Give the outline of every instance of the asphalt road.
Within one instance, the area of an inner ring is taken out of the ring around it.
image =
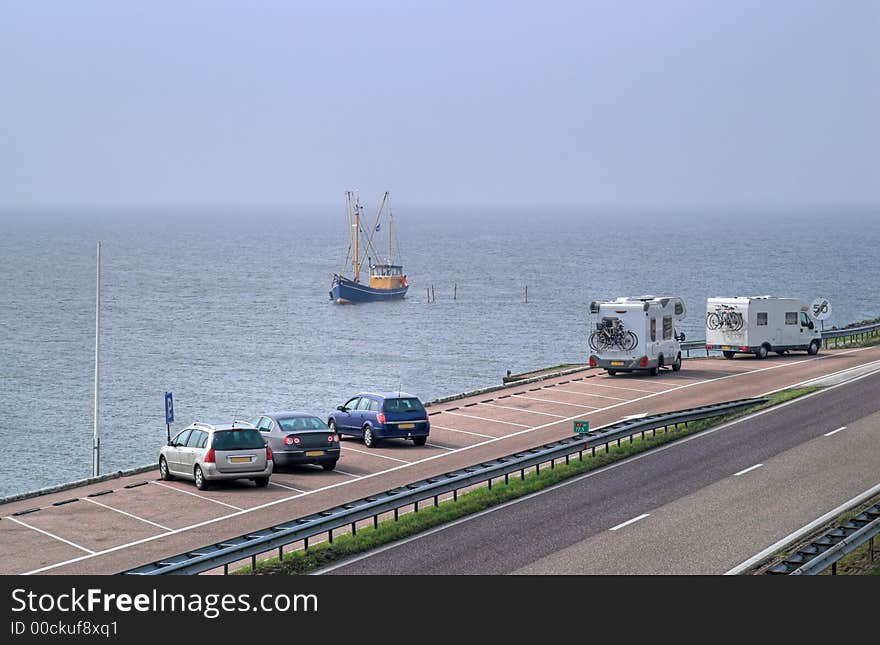
[[[247,481],[220,484],[208,491],[199,491],[188,481],[159,482],[155,471],[0,505],[0,574],[30,573],[69,574],[115,573],[419,480],[570,436],[573,419],[589,419],[592,428],[611,423],[631,414],[663,412],[753,396],[880,360],[879,347],[823,352],[819,356],[793,355],[757,360],[753,358],[688,360],[679,373],[664,372],[658,378],[640,374],[610,376],[596,369],[529,384],[512,384],[504,389],[430,407],[432,429],[428,445],[417,447],[410,442],[390,441],[375,449],[366,449],[361,441],[349,438],[342,443],[342,457],[333,473],[309,466],[274,472],[269,488],[259,489]]]
[[[872,374],[711,432],[699,434],[514,503],[328,570],[339,574],[721,574],[880,481],[880,374]]]

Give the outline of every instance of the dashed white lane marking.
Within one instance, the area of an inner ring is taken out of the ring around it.
[[[186,494],[211,502],[237,510],[242,512],[242,508],[220,501],[188,491],[156,481],[152,481],[151,483],[180,493]]]
[[[449,451],[456,449],[447,446],[443,446],[441,445],[428,442],[424,445]]]
[[[824,434],[823,436],[828,437],[833,435],[841,431],[846,429],[846,425],[841,427],[834,430]]]
[[[493,439],[496,437],[489,435],[468,431],[461,430],[437,425],[432,423],[431,427],[434,428],[447,431],[456,432],[489,439]]]
[[[565,416],[563,415],[552,414],[524,408],[520,408],[511,406],[507,406],[489,403],[481,404],[483,405],[498,408],[500,408],[522,412],[524,412],[559,418],[565,418]]]
[[[277,487],[302,493],[306,492],[305,490],[299,489],[288,485],[282,484],[276,482],[270,481],[269,485]]]
[[[464,414],[456,412],[451,412],[447,411],[445,414],[464,417],[488,422],[505,424],[520,427],[526,428],[530,428],[531,426],[524,424],[517,423],[513,422],[503,421],[496,419],[489,418],[472,415]]]
[[[25,523],[11,516],[7,516],[7,519],[12,521],[20,525],[40,533],[90,554],[94,556],[96,552],[44,530]]]
[[[170,531],[170,528],[146,519],[127,512],[104,504],[87,497],[83,500],[98,506],[121,514],[159,528],[166,531]]]
[[[733,476],[740,476],[751,471],[761,467],[764,465],[759,463],[735,473]]]
[[[589,406],[581,404],[557,401],[556,400],[544,399],[522,395],[514,395],[518,398],[526,399],[562,405],[566,406],[583,408],[593,410],[597,410],[600,409],[594,406]]]
[[[413,463],[413,462],[381,454],[374,452],[370,452],[347,447],[346,450],[347,451],[355,452],[368,455],[382,458],[402,463],[409,464]]]
[[[649,516],[649,513],[645,513],[629,520],[609,529],[611,531],[616,531],[622,528],[639,521]]]
[[[650,390],[627,387],[614,385],[610,385],[590,382],[589,384],[584,384],[590,387],[600,387],[614,389],[625,390],[649,394],[655,394],[660,392]]]
[[[588,392],[580,391],[569,390],[557,387],[553,390],[561,392],[575,394],[581,396],[586,396],[606,399],[620,401],[625,401],[630,400],[625,398],[602,395]]]
[[[32,575],[55,569],[60,567],[143,544],[168,535],[186,532],[229,519],[283,503],[299,497],[314,494],[349,484],[349,481],[342,481],[303,494],[275,500],[244,510],[224,516],[214,518],[176,529],[166,534],[145,538],[108,548],[101,551],[44,566],[24,573],[23,575]],[[750,370],[708,379],[692,383],[688,383],[661,391],[649,393],[645,396],[628,401],[607,406],[598,411],[605,411],[665,394],[669,392],[690,388],[705,383],[710,383],[746,375],[768,371],[817,360],[822,360],[830,356],[839,356],[862,352],[871,348],[858,348],[832,354],[809,358],[802,361],[792,361],[754,370]],[[450,452],[433,455],[417,461],[410,465],[419,464],[458,453],[547,428],[566,421],[578,419],[578,415],[557,422],[553,422],[498,437],[445,428],[449,430],[486,437],[486,441],[463,447]],[[394,471],[409,467],[402,465],[362,476],[357,479],[367,479],[382,476]],[[704,433],[693,435],[689,439],[697,439],[714,431],[709,430]],[[687,438],[668,446],[677,446],[689,440]],[[725,424],[713,430],[722,429],[730,424]],[[794,400],[780,405],[784,406],[797,401]],[[759,415],[770,411],[770,409],[757,413]],[[601,469],[588,474],[601,472]],[[566,481],[572,482],[578,478]],[[628,462],[618,462],[622,464]]]

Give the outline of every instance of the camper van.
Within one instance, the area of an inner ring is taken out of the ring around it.
[[[647,371],[652,375],[657,375],[660,369],[667,368],[677,371],[681,368],[680,342],[684,340],[684,334],[676,334],[674,322],[683,319],[686,313],[682,298],[673,296],[642,296],[638,297],[622,297],[610,302],[591,302],[590,313],[597,316],[595,327],[590,331],[589,342],[591,352],[589,360],[590,366],[604,368],[611,377],[620,372]]]
[[[722,351],[725,358],[733,358],[736,353],[750,353],[763,360],[771,350],[781,355],[793,350],[802,350],[811,355],[817,354],[821,345],[821,335],[810,315],[808,305],[798,299],[767,296],[754,297],[716,297],[707,299],[706,324],[706,349]]]

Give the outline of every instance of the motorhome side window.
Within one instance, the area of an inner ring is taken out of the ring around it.
[[[757,323],[756,321],[757,326],[767,326],[768,322],[768,312],[757,312]]]
[[[656,341],[656,319],[651,317],[650,322],[650,335],[651,341]]]
[[[672,338],[673,328],[672,317],[663,317],[663,340],[671,340]]]
[[[785,312],[785,325],[794,325],[798,324],[798,312]]]

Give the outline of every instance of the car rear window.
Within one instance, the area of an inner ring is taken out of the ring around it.
[[[316,417],[295,417],[291,418],[282,418],[278,420],[281,430],[285,432],[307,430],[328,430],[328,426],[320,419]]]
[[[216,431],[213,436],[212,447],[216,450],[242,450],[263,448],[265,444],[262,437],[258,431],[254,429],[233,429],[229,430]]]
[[[391,399],[386,399],[383,404],[383,412],[388,413],[421,412],[424,412],[424,408],[418,398],[393,398]]]

